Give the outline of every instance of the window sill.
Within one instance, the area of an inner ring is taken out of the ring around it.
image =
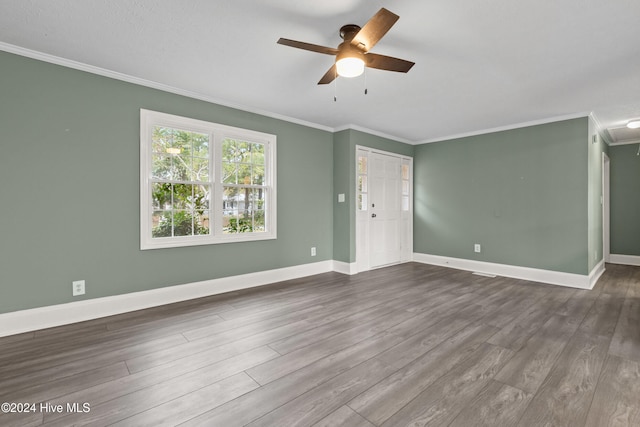
[[[276,240],[278,236],[274,233],[259,233],[261,234],[241,235],[226,235],[222,237],[200,236],[196,237],[191,237],[182,239],[173,237],[163,238],[156,238],[141,242],[140,250],[146,250],[172,248],[208,245],[257,241],[268,240]]]

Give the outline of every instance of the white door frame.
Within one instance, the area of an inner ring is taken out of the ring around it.
[[[407,218],[407,225],[404,238],[405,246],[402,252],[406,254],[401,259],[400,263],[412,261],[413,251],[413,158],[408,156],[382,150],[374,149],[366,146],[356,145],[355,150],[355,179],[353,185],[355,197],[355,223],[356,272],[367,271],[371,269],[369,257],[369,246],[370,218],[369,211],[360,211],[358,205],[358,198],[359,194],[358,187],[358,162],[360,154],[366,154],[373,153],[395,157],[401,159],[401,164],[409,164],[409,202]]]
[[[603,260],[606,262],[610,262],[610,160],[606,153],[602,152],[602,195],[602,206],[603,212],[602,216],[603,220]]]

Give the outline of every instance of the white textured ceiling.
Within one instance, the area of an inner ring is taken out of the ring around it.
[[[399,0],[389,1],[357,0],[243,0],[223,1],[201,0],[0,0],[0,49],[15,51],[22,48],[159,83],[228,105],[232,105],[334,128],[354,126],[414,142],[418,142],[594,111],[603,128],[618,127],[640,114],[640,0]],[[347,23],[362,25],[383,6],[400,16],[400,20],[371,51],[417,62],[408,75],[369,69],[366,74],[368,95],[364,95],[364,78],[338,79],[336,85],[317,86],[317,81],[332,64],[332,57],[275,44],[279,37],[334,47],[340,43],[338,28]]]

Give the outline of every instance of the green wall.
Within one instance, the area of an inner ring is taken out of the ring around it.
[[[332,133],[6,53],[0,51],[0,148],[0,200],[4,202],[0,223],[0,313],[169,286],[332,259],[348,263],[355,263],[355,147],[359,145],[414,157],[414,252],[583,274],[587,274],[603,254],[597,252],[602,245],[601,212],[599,206],[602,144],[588,143],[592,129],[585,118],[417,146],[413,146],[353,129]],[[141,251],[139,245],[139,112],[143,108],[275,134],[278,138],[278,240]],[[640,255],[640,198],[637,184],[640,178],[640,158],[635,156],[636,146],[611,147],[611,253]],[[87,280],[87,296],[71,298],[71,281]],[[482,254],[473,253],[473,243],[482,243]],[[310,246],[317,247],[317,257],[310,257]],[[340,193],[345,194],[345,203],[337,202]]]
[[[332,259],[333,251],[333,137],[331,133],[83,72],[0,52],[0,148],[0,195],[3,205],[0,219],[0,313],[79,300],[120,294]],[[139,108],[148,109],[245,128],[277,135],[278,240],[140,251],[139,234]],[[71,281],[86,279],[87,296],[71,298]],[[310,246],[317,246],[317,257],[310,257]]]
[[[640,156],[635,155],[638,151],[638,144],[610,146],[608,152],[610,159],[610,254],[640,256]]]
[[[355,158],[356,146],[362,146],[403,155],[413,157],[414,146],[386,138],[351,129],[334,133],[334,236],[334,260],[350,263],[356,262],[355,217],[355,207],[356,203],[355,196],[356,165]],[[345,194],[345,202],[340,204],[337,200],[340,193]]]
[[[587,117],[571,120],[415,146],[414,169],[414,252],[586,275],[589,271],[588,250],[588,130]],[[476,242],[482,245],[482,253],[474,253],[473,247]]]
[[[350,263],[351,261],[350,243],[351,235],[351,216],[355,216],[355,205],[349,201],[354,200],[354,195],[355,177],[353,181],[350,178],[353,160],[352,147],[350,140],[351,130],[345,130],[335,133],[333,141],[334,145],[333,152],[334,169],[333,226],[333,260]],[[345,202],[338,203],[338,194],[345,194]]]

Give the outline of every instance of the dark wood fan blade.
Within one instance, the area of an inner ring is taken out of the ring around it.
[[[392,71],[401,72],[405,73],[409,71],[415,63],[401,59],[372,53],[367,53],[365,56],[365,62],[367,67],[384,70]]]
[[[351,44],[358,47],[366,52],[370,50],[389,30],[399,18],[399,16],[384,8],[383,8],[367,22],[354,37],[351,42]]]
[[[276,42],[279,44],[297,48],[310,51],[331,55],[335,55],[338,53],[338,49],[317,45],[303,42],[282,38],[281,38]]]
[[[332,82],[337,76],[337,71],[335,63],[325,74],[320,80],[317,85],[327,84]]]

